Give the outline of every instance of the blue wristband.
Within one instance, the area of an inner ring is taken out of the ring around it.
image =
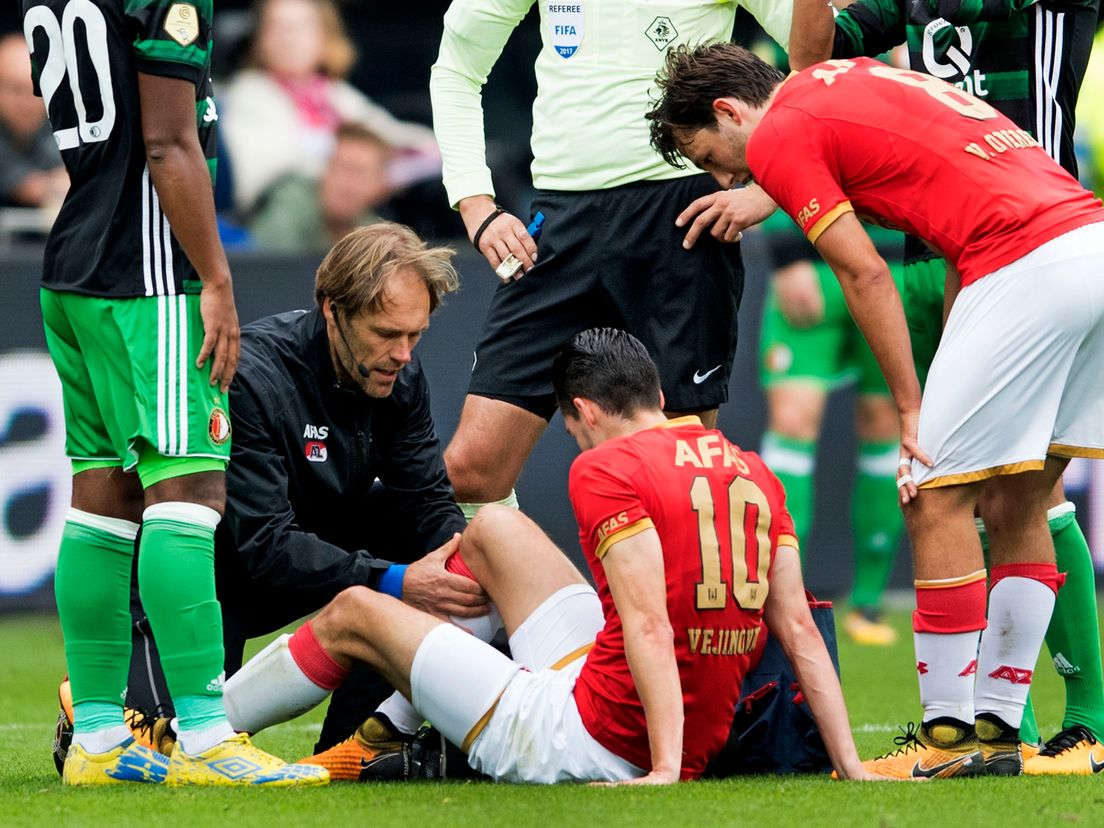
[[[392,564],[383,574],[380,578],[377,587],[378,591],[384,593],[401,600],[403,583],[408,565]]]

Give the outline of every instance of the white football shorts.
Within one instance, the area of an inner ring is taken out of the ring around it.
[[[911,472],[919,487],[947,486],[1042,468],[1046,455],[1104,457],[1104,226],[1103,222],[1084,226],[1045,243],[1027,255],[965,287],[955,301],[931,368],[922,401],[917,443],[935,462],[931,469],[914,460]]]
[[[509,641],[514,660],[451,625],[439,625],[428,634],[416,652],[411,671],[412,703],[445,737],[468,752],[470,766],[498,780],[531,783],[553,783],[563,781],[616,781],[642,776],[646,772],[599,745],[584,728],[573,695],[574,684],[596,636],[604,624],[599,598],[591,586],[579,584],[563,588],[546,599],[516,630]]]

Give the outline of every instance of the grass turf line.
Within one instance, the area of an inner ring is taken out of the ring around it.
[[[55,690],[64,669],[61,639],[55,618],[17,615],[0,619],[0,651],[7,655],[0,686],[0,826],[151,825],[328,826],[353,820],[374,826],[431,824],[444,826],[595,825],[757,825],[933,826],[951,820],[955,825],[998,821],[1004,826],[1051,824],[1098,825],[1104,822],[1104,778],[977,779],[919,784],[851,784],[810,777],[766,777],[687,784],[662,789],[512,786],[477,783],[428,783],[381,785],[339,785],[317,790],[176,790],[137,786],[72,790],[61,787],[48,752],[56,711]],[[860,648],[840,637],[844,684],[860,754],[867,757],[891,748],[896,726],[919,715],[908,613],[900,610],[889,617],[901,634],[901,643],[890,649]],[[310,752],[322,710],[257,737],[259,746],[291,759]],[[1044,654],[1037,673],[1035,696],[1044,736],[1052,734],[1061,722],[1062,686]]]

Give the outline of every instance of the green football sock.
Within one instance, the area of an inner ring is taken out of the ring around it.
[[[1058,571],[1066,573],[1067,581],[1058,592],[1054,612],[1045,638],[1056,670],[1065,679],[1066,705],[1062,725],[1063,730],[1078,724],[1088,728],[1098,740],[1104,740],[1104,683],[1102,679],[1101,656],[1094,569],[1089,547],[1076,518],[1073,504],[1067,502],[1051,509],[1048,514],[1050,530],[1054,542]]]
[[[155,504],[145,510],[139,554],[138,573],[141,598],[157,642],[168,688],[176,703],[181,729],[202,730],[226,720],[221,703],[224,656],[220,607],[215,595],[214,566],[214,530],[220,517],[214,510],[196,504],[175,502]]]
[[[852,606],[875,609],[880,608],[884,592],[893,568],[903,526],[903,517],[898,502],[896,480],[899,445],[897,441],[884,442],[861,442],[852,499],[852,520],[854,544],[854,579],[851,600]]]
[[[518,509],[519,505],[515,490],[511,489],[510,493],[504,498],[498,501],[484,502],[480,502],[458,503],[458,504],[468,524],[473,520],[477,512],[484,506],[493,504],[506,506],[514,509]]]
[[[813,478],[816,456],[816,442],[790,438],[773,431],[764,433],[760,455],[766,464],[782,483],[786,493],[786,506],[792,518],[803,562],[806,554],[806,544],[813,517]]]
[[[133,548],[138,526],[131,522],[71,509],[63,531],[55,579],[55,593],[75,711],[74,731],[81,733],[96,732],[123,724],[123,698],[127,682],[131,649],[131,619],[129,609]]]

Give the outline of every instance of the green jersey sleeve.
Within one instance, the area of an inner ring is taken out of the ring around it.
[[[212,37],[213,0],[192,0],[188,2],[167,2],[163,0],[124,0],[124,10],[134,35],[133,47],[137,69],[141,72],[189,80],[199,87],[208,80]]]
[[[903,0],[858,0],[839,13],[835,21],[835,34],[832,57],[837,59],[866,56],[875,57],[906,41],[906,18]]]

